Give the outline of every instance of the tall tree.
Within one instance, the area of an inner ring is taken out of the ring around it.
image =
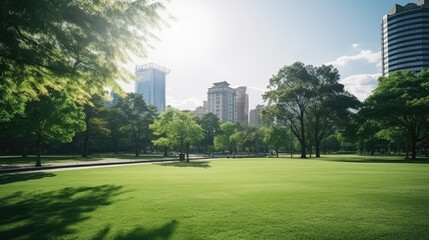
[[[82,156],[87,157],[89,152],[89,148],[88,144],[90,139],[98,135],[107,135],[110,133],[110,129],[108,127],[108,123],[106,120],[107,109],[104,104],[102,97],[98,95],[93,95],[91,98],[91,102],[89,102],[84,106],[85,120],[86,129],[83,133],[83,147]]]
[[[279,149],[282,147],[286,147],[289,143],[290,145],[290,136],[288,128],[287,128],[283,126],[269,126],[271,127],[266,127],[263,129],[264,135],[263,141],[268,145],[274,149],[276,150],[276,155],[278,158],[279,154]]]
[[[380,77],[378,81],[378,85],[371,96],[366,99],[362,114],[380,121],[386,126],[397,127],[403,130],[409,136],[411,143],[411,151],[412,159],[416,159],[416,143],[427,136],[429,129],[429,70],[424,70],[418,75],[411,71],[397,71],[392,73],[387,77]]]
[[[308,125],[308,132],[312,135],[308,138],[314,143],[316,153],[316,157],[320,157],[320,142],[334,132],[334,127],[335,123],[350,114],[351,109],[356,110],[359,106],[360,103],[358,99],[344,89],[344,85],[339,83],[340,76],[337,69],[330,65],[329,66],[323,65],[316,68],[316,77],[317,81],[314,83],[312,91],[314,92],[307,109],[305,112]]]
[[[270,79],[269,89],[263,96],[264,100],[267,100],[271,111],[279,121],[291,123],[292,131],[299,141],[301,146],[301,158],[306,158],[306,142],[304,117],[311,100],[314,96],[313,87],[317,81],[315,69],[312,65],[305,65],[300,62],[296,62],[289,66],[285,66],[279,70],[279,72]]]
[[[211,113],[206,113],[202,118],[197,120],[197,121],[201,126],[204,132],[204,137],[201,143],[205,149],[206,153],[208,151],[213,151],[214,145],[214,138],[215,134],[219,131],[220,126],[219,119],[215,114]]]
[[[243,131],[242,129],[243,135],[244,146],[248,148],[249,152],[250,152],[251,148],[255,154],[256,153],[263,147],[263,140],[264,136],[262,131],[260,131],[258,127],[246,125],[242,125]],[[265,150],[266,149],[262,150],[265,151]]]
[[[107,116],[106,118],[110,132],[109,136],[112,141],[113,146],[114,154],[118,154],[118,149],[119,141],[122,135],[122,133],[121,128],[125,126],[126,124],[126,117],[122,110],[116,106],[115,106],[108,108]]]
[[[230,122],[225,122],[220,125],[220,129],[216,134],[214,138],[214,145],[215,149],[219,150],[223,150],[228,149],[231,153],[235,150],[234,149],[233,143],[230,138],[233,134],[237,132],[237,126]]]
[[[37,157],[36,166],[41,166],[41,150],[42,144],[50,141],[71,142],[76,132],[84,131],[85,127],[84,114],[82,108],[76,106],[76,104],[61,93],[55,92],[49,96],[41,96],[39,99],[28,102],[27,106],[25,110],[25,115],[21,118],[14,119],[26,125],[26,129],[29,130],[28,134],[36,139],[37,149]]]
[[[121,79],[126,81],[133,77],[119,63],[126,63],[130,58],[130,53],[139,56],[144,56],[149,45],[149,41],[154,38],[154,29],[159,28],[164,24],[160,13],[164,11],[163,2],[142,0],[126,0],[122,1],[100,0],[96,1],[76,0],[72,1],[66,0],[3,0],[0,4],[0,121],[6,121],[13,117],[15,113],[24,111],[25,102],[46,91],[46,88],[58,85],[67,85],[67,94],[80,101],[85,101],[94,93],[103,91],[103,86],[110,86],[116,89],[120,88],[116,80]]]
[[[155,106],[151,105],[146,105],[142,95],[134,93],[129,93],[125,98],[121,98],[118,103],[118,108],[121,109],[125,116],[129,131],[134,143],[135,153],[136,156],[139,156],[141,150],[142,144],[144,152],[146,150],[146,146],[150,141],[152,132],[149,128],[149,125],[152,124],[157,117],[157,110]]]
[[[238,153],[240,149],[244,147],[246,134],[244,131],[237,131],[229,137],[229,141],[231,142],[233,150],[233,152],[232,152],[234,156]]]
[[[201,140],[203,137],[203,131],[200,125],[196,123],[192,115],[192,114],[172,109],[167,109],[167,111],[161,114],[159,117],[150,127],[154,132],[155,135],[160,136],[157,140],[153,141],[154,144],[159,144],[163,146],[167,144],[175,145],[180,147],[181,153],[181,157],[184,156],[184,149],[186,149],[186,159],[189,163],[189,156],[190,146]]]

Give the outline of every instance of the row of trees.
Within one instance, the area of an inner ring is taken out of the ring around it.
[[[121,66],[130,61],[132,56],[144,57],[152,39],[157,39],[153,32],[166,24],[162,16],[166,16],[164,4],[158,1],[136,0],[115,1],[105,0],[92,1],[80,0],[59,0],[55,1],[47,0],[36,1],[28,0],[3,0],[0,5],[0,122],[3,128],[0,135],[22,136],[25,140],[30,131],[36,142],[39,159],[36,165],[40,165],[41,142],[56,140],[63,142],[70,142],[76,132],[84,131],[85,146],[92,135],[96,132],[108,133],[107,122],[100,118],[102,113],[96,108],[98,99],[104,92],[104,87],[110,87],[117,91],[121,91],[118,81],[128,81],[135,77]],[[131,125],[132,131],[137,133],[136,126]],[[83,155],[87,155],[86,148]]]
[[[25,156],[28,139],[35,139],[37,150],[37,165],[41,165],[40,160],[42,143],[81,141],[82,156],[87,157],[90,151],[90,142],[99,141],[110,141],[113,151],[117,154],[120,141],[125,145],[132,145],[137,157],[150,146],[164,149],[167,156],[167,149],[179,149],[182,160],[186,151],[188,160],[191,147],[203,153],[228,150],[232,154],[245,151],[259,153],[273,149],[277,152],[282,151],[293,153],[295,149],[301,148],[301,156],[314,153],[319,157],[321,151],[325,152],[342,150],[376,152],[391,152],[392,146],[397,146],[397,152],[409,143],[412,157],[416,158],[416,143],[426,137],[428,130],[428,96],[426,79],[428,75],[424,72],[418,76],[411,72],[397,72],[386,78],[380,78],[380,85],[364,103],[360,103],[340,86],[335,87],[341,91],[326,91],[331,94],[323,95],[321,90],[313,95],[316,99],[309,98],[303,116],[284,106],[300,106],[289,103],[270,105],[264,109],[263,116],[271,118],[275,116],[275,122],[261,127],[240,123],[220,123],[216,115],[209,113],[200,118],[194,118],[189,112],[170,109],[159,115],[155,107],[144,102],[142,95],[131,93],[120,99],[116,106],[106,107],[103,98],[97,95],[92,96],[92,101],[81,108],[63,94],[55,91],[49,96],[43,96],[27,103],[24,114],[15,116],[11,121],[0,124],[2,135],[11,138],[24,138],[23,149]],[[295,85],[295,89],[310,95],[310,89],[302,89]],[[289,121],[280,121],[279,116],[286,116]],[[329,66],[325,73],[336,70]],[[351,110],[350,103],[358,107]],[[271,91],[281,91],[281,87]],[[282,100],[291,99],[281,96]]]
[[[37,160],[36,167],[41,165],[40,158],[42,150],[42,144],[54,143],[59,141],[63,143],[82,140],[82,156],[86,158],[89,154],[89,142],[100,136],[107,136],[112,143],[114,153],[118,153],[118,145],[120,141],[129,138],[134,147],[135,155],[139,157],[140,151],[146,152],[146,147],[150,145],[152,140],[156,146],[175,146],[179,143],[183,154],[183,145],[188,151],[191,144],[201,139],[203,135],[202,129],[194,120],[191,114],[170,109],[159,116],[155,106],[146,104],[141,94],[129,93],[124,98],[120,98],[117,105],[110,107],[105,107],[103,98],[97,95],[92,96],[90,103],[80,107],[59,92],[54,92],[49,96],[42,96],[38,99],[27,103],[24,113],[16,116],[9,121],[0,124],[2,136],[8,139],[18,138],[33,139],[36,143]],[[24,141],[23,155],[27,155],[27,145],[28,141]]]
[[[428,146],[422,140],[426,139],[429,131],[429,70],[423,70],[420,74],[410,71],[397,71],[392,73],[387,77],[380,77],[378,81],[378,86],[362,105],[359,112],[347,121],[347,125],[342,129],[341,134],[344,138],[350,142],[357,142],[358,149],[368,148],[372,153],[377,148],[383,147],[387,149],[391,149],[396,145],[398,153],[404,144],[407,157],[410,149],[412,159],[415,159],[417,154],[417,143],[420,141],[421,148],[427,152]]]
[[[343,85],[339,83],[339,71],[331,66],[316,67],[298,62],[282,68],[270,80],[269,90],[264,95],[264,99],[269,103],[263,112],[264,116],[273,120],[279,125],[288,126],[293,134],[299,141],[301,149],[301,157],[306,159],[307,151],[315,150],[316,157],[320,157],[321,144],[328,145],[340,145],[342,149],[364,151],[373,153],[378,150],[385,152],[392,152],[392,145],[397,145],[397,153],[405,146],[404,151],[408,154],[410,148],[412,159],[416,158],[417,143],[426,138],[429,130],[429,70],[425,70],[417,75],[411,71],[399,71],[391,73],[389,77],[380,77],[378,85],[371,95],[362,103],[344,89]],[[422,144],[425,150],[429,147]]]

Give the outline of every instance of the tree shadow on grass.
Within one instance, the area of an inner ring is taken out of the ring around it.
[[[118,240],[139,239],[151,240],[158,239],[169,239],[172,235],[177,225],[177,220],[173,220],[169,222],[158,228],[152,229],[146,229],[142,227],[135,228],[134,230],[125,233],[121,232],[114,237],[114,239]]]
[[[175,219],[169,222],[158,228],[150,229],[146,229],[142,227],[137,227],[132,230],[127,232],[121,231],[114,236],[113,239],[118,240],[139,239],[150,240],[160,239],[158,240],[165,239],[170,239],[178,223]],[[111,228],[109,225],[98,232],[92,239],[95,240],[102,240],[110,237],[108,235]]]
[[[320,160],[336,162],[358,163],[392,163],[411,164],[429,164],[429,159],[427,158],[408,159],[402,158],[395,159],[391,159],[372,157],[360,157],[358,158],[351,158],[325,159],[321,158]]]
[[[209,163],[210,162],[205,161],[203,162],[184,162],[174,163],[162,164],[162,166],[182,167],[188,167],[205,168],[209,168],[211,167]]]
[[[74,188],[70,187],[55,191],[31,194],[24,194],[21,192],[17,192],[9,196],[0,199],[0,239],[11,239],[15,238],[34,239],[57,239],[69,234],[75,233],[77,230],[70,227],[89,218],[86,214],[94,211],[99,207],[108,205],[112,203],[112,198],[120,194],[121,186],[105,185],[93,187],[80,187]]]
[[[53,177],[57,175],[53,173],[48,173],[40,172],[38,173],[30,173],[18,174],[4,175],[0,175],[0,185],[3,185],[16,182],[25,181],[31,180],[44,178],[47,177]]]

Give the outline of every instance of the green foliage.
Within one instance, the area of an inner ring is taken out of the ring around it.
[[[264,136],[263,140],[267,145],[276,150],[277,154],[278,154],[279,149],[283,147],[287,147],[290,143],[290,132],[287,127],[281,126],[271,126],[263,129]]]
[[[107,109],[104,105],[104,102],[102,97],[98,95],[93,95],[91,98],[91,102],[87,103],[84,107],[85,119],[86,129],[83,134],[83,151],[82,156],[87,157],[89,153],[89,146],[88,146],[90,138],[94,138],[98,136],[104,136],[110,134],[110,129],[108,128],[108,124],[106,120]]]
[[[66,86],[67,92],[70,96],[81,103],[87,101],[93,93],[102,93],[104,86],[109,86],[115,89],[121,89],[116,81],[121,80],[127,81],[133,77],[120,64],[130,60],[130,53],[140,56],[144,56],[149,45],[150,40],[155,38],[152,32],[164,23],[160,15],[164,10],[163,4],[155,1],[139,0],[134,1],[130,0],[119,1],[103,0],[92,1],[78,0],[73,1],[63,0],[52,1],[48,0],[33,1],[29,0],[3,0],[0,5],[0,121],[7,121],[18,112],[23,112],[25,102],[41,95],[47,95],[46,87]]]
[[[113,107],[109,108],[108,107],[108,111],[106,117],[107,122],[110,133],[109,136],[112,141],[114,149],[113,149],[115,154],[117,154],[119,141],[122,136],[123,135],[121,130],[124,125],[126,125],[126,116],[122,110],[116,106]]]
[[[233,147],[233,150],[236,154],[239,150],[239,149],[244,147],[245,143],[246,133],[242,131],[237,131],[239,132],[236,132],[229,137],[229,141]]]
[[[129,133],[134,142],[135,148],[135,152],[136,156],[139,156],[141,147],[143,147],[143,151],[146,152],[146,146],[149,144],[152,137],[152,132],[149,127],[154,121],[158,115],[156,107],[152,105],[146,105],[142,95],[134,93],[128,93],[126,97],[120,99],[117,106],[123,113],[117,113],[121,116],[125,116],[126,128],[121,129]]]
[[[352,114],[351,109],[357,110],[360,105],[360,103],[358,99],[344,89],[344,85],[339,83],[340,77],[338,70],[331,65],[329,66],[323,65],[315,69],[317,82],[313,86],[314,97],[310,99],[310,104],[305,112],[308,128],[309,138],[314,144],[316,152],[316,157],[320,157],[320,144],[323,139],[334,133],[336,125],[348,116]]]
[[[423,70],[417,77],[413,71],[397,71],[392,73],[387,77],[380,77],[378,85],[371,96],[365,101],[365,105],[361,114],[365,117],[371,118],[381,122],[384,128],[398,128],[403,130],[410,137],[412,148],[412,158],[416,158],[416,142],[425,138],[429,130],[429,90],[427,86],[429,83],[429,70]]]
[[[22,126],[23,136],[31,137],[36,140],[38,149],[37,156],[38,154],[36,166],[40,166],[41,144],[52,141],[71,142],[75,133],[85,130],[85,115],[81,107],[77,107],[75,103],[69,99],[63,94],[56,92],[49,96],[40,96],[39,99],[28,102],[25,111],[25,115],[13,119],[15,126]]]
[[[203,130],[200,125],[197,124],[191,114],[186,112],[182,112],[178,110],[168,109],[163,113],[159,117],[150,127],[154,134],[160,138],[152,141],[154,145],[161,146],[167,146],[171,145],[176,146],[180,146],[181,152],[182,154],[185,146],[189,157],[189,146],[196,143],[202,139],[203,139]]]
[[[348,116],[351,108],[357,108],[360,102],[352,95],[344,90],[344,86],[338,82],[340,77],[338,71],[332,65],[328,66],[323,65],[319,67],[315,67],[311,65],[305,65],[299,61],[291,65],[281,68],[277,74],[270,79],[269,91],[266,92],[263,97],[269,103],[267,107],[262,113],[267,117],[271,117],[279,122],[289,124],[293,133],[299,141],[301,146],[301,158],[306,158],[306,144],[311,148],[314,142],[316,150],[316,157],[320,157],[319,149],[321,140],[333,133],[335,122]]]
[[[234,148],[233,141],[232,143],[230,138],[233,134],[237,132],[237,128],[233,123],[229,122],[225,122],[220,125],[220,131],[215,135],[214,140],[214,145],[215,149],[220,150],[228,150],[233,153]]]
[[[84,114],[81,107],[77,107],[74,102],[60,94],[57,93],[53,96],[41,96],[38,100],[34,100],[28,103],[26,108],[25,115],[23,119],[24,124],[29,127],[31,136],[39,139],[43,142],[55,141],[66,142],[70,142],[77,131],[78,132],[85,130]]]
[[[256,153],[260,151],[258,150],[265,151],[264,147],[262,146],[263,144],[264,133],[258,128],[254,126],[247,125],[241,126],[244,129],[240,131],[243,132],[243,136],[244,146],[248,148],[250,152],[251,149]]]
[[[214,146],[214,138],[215,134],[219,131],[220,127],[219,119],[215,114],[211,113],[206,113],[202,118],[197,120],[204,132],[204,137],[202,141],[201,140],[201,144],[206,150],[207,151]]]
[[[335,152],[341,150],[341,144],[336,134],[332,134],[322,140],[320,145],[321,149],[325,154]]]

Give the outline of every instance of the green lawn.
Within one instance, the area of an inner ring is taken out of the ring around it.
[[[429,239],[429,162],[422,160],[410,163],[394,157],[368,157],[344,155],[307,160],[295,159],[229,159],[203,162],[160,165],[141,165],[44,173],[35,173],[0,177],[0,239],[213,239],[412,239]]]

